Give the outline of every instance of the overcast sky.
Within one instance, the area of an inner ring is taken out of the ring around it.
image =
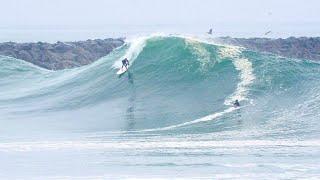
[[[229,23],[253,23],[260,22],[283,23],[302,23],[307,22],[311,23],[320,22],[320,0],[0,0],[1,4],[0,19],[1,26],[9,26],[34,25],[38,26],[45,25],[99,25],[103,24],[128,25],[155,25],[159,24],[192,25],[224,22]]]
[[[290,36],[320,36],[320,0],[0,0],[0,41],[7,41],[12,40],[20,41],[41,40],[70,40],[82,38],[91,38],[111,36],[127,36],[131,30],[131,34],[141,31],[141,26],[157,26],[151,30],[163,31],[164,27],[175,29],[175,32],[189,31],[194,28],[192,32],[203,32],[213,26],[215,35],[219,36],[223,35],[240,36],[259,36],[265,32],[271,30],[274,32],[270,35],[275,37]],[[58,30],[52,39],[48,39],[54,32],[43,32],[37,33],[31,28],[46,28],[51,31]],[[85,32],[66,32],[68,28],[80,29],[92,28],[92,30]]]

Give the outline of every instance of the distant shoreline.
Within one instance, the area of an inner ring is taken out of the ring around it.
[[[110,38],[106,39],[100,39],[81,41],[67,42],[45,43],[47,42],[27,43],[6,42],[0,43],[0,55],[7,56],[23,60],[47,69],[53,70],[57,70],[78,67],[89,64],[108,54],[116,48],[119,47],[125,43],[123,38]],[[263,38],[242,38],[221,37],[213,39],[225,44],[240,46],[254,51],[271,53],[291,58],[306,59],[320,61],[320,37],[290,37],[285,39],[277,38],[279,39]]]

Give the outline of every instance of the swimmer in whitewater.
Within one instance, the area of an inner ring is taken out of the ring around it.
[[[234,107],[240,107],[240,104],[238,100],[235,100],[234,104],[233,102]]]
[[[126,58],[122,60],[122,68],[125,67],[126,67],[127,70],[129,65],[129,60]]]

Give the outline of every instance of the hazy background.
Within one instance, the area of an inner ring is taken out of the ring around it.
[[[73,0],[0,0],[1,4],[0,19],[0,41],[45,41],[68,40],[78,40],[92,38],[99,38],[129,36],[139,34],[146,34],[154,32],[181,33],[199,34],[203,33],[212,27],[215,36],[228,36],[247,37],[260,36],[264,37],[264,33],[268,31],[273,31],[267,37],[310,36],[319,36],[320,28],[320,1],[316,0],[242,0],[89,0],[85,1]]]

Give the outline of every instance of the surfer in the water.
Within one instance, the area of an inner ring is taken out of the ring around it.
[[[233,102],[234,107],[240,107],[240,104],[238,100],[235,100],[234,104]]]
[[[122,68],[125,67],[126,67],[127,70],[129,65],[129,60],[126,58],[122,60]]]

